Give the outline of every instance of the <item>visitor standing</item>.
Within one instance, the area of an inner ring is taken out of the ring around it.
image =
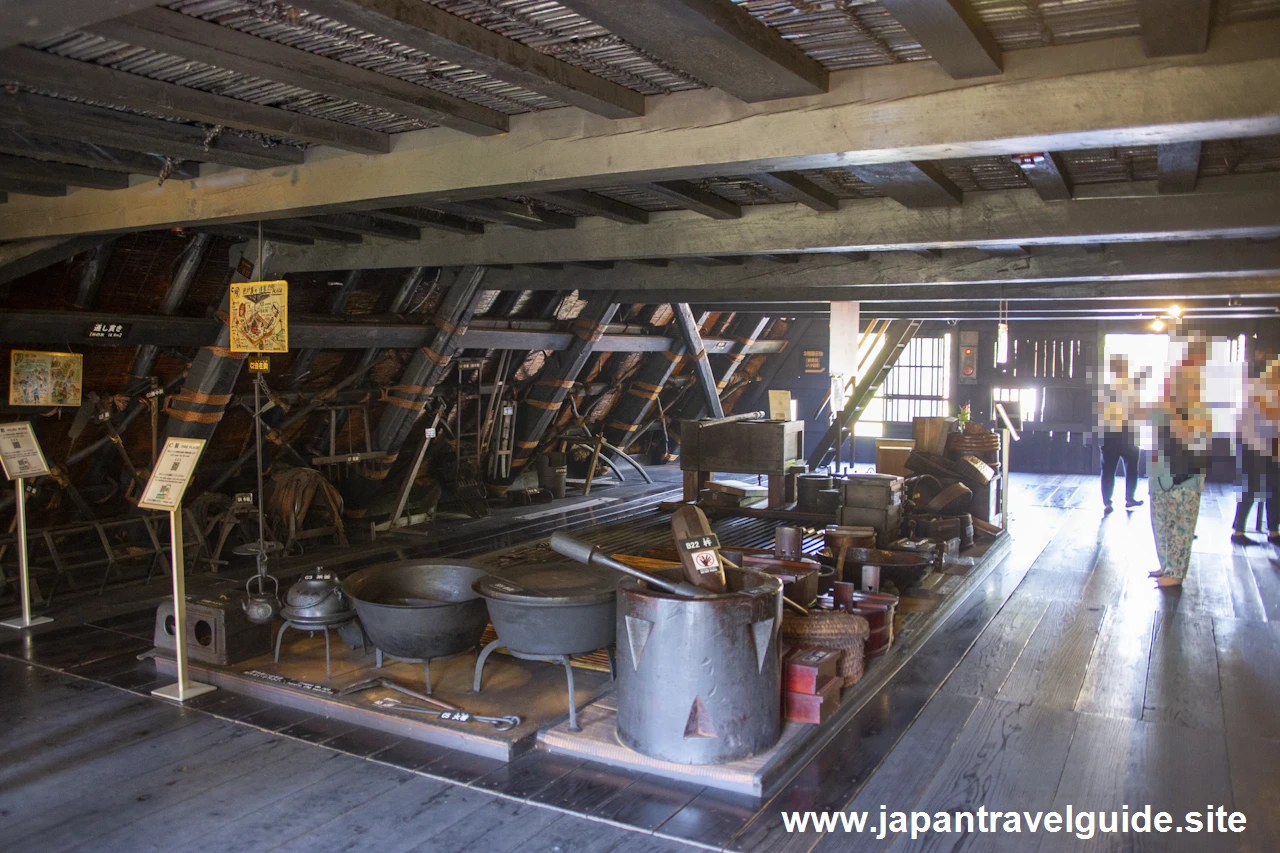
[[[1240,544],[1251,543],[1245,532],[1248,518],[1256,496],[1262,500],[1265,511],[1269,543],[1280,546],[1280,467],[1277,463],[1277,445],[1280,441],[1280,357],[1270,361],[1258,377],[1246,381],[1238,434],[1242,455],[1244,482],[1234,519],[1232,540]]]
[[[1126,509],[1133,509],[1144,503],[1136,498],[1139,454],[1136,436],[1136,421],[1141,418],[1140,380],[1130,377],[1128,359],[1122,355],[1113,355],[1110,361],[1112,380],[1103,388],[1101,404],[1101,426],[1103,431],[1101,485],[1105,513],[1113,511],[1114,483],[1118,465],[1122,460],[1125,468]]]

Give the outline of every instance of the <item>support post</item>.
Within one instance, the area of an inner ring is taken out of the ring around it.
[[[697,381],[703,392],[709,416],[715,418],[723,418],[724,414],[720,401],[715,380],[711,370],[697,322],[694,317],[688,303],[677,303],[672,306],[675,311],[675,321],[684,343],[686,349],[690,354]]]
[[[170,540],[173,574],[174,623],[177,680],[175,684],[152,690],[151,694],[182,702],[217,689],[212,685],[189,681],[186,647],[186,610],[182,518],[182,509],[180,505],[170,512]]]
[[[556,417],[570,388],[586,365],[607,325],[614,317],[619,307],[610,291],[591,298],[573,323],[574,338],[567,349],[551,356],[527,396],[521,403],[516,419],[517,426],[508,481],[514,478],[531,460],[539,444]]]
[[[158,313],[168,316],[177,314],[207,254],[214,235],[201,232],[194,235],[184,252],[178,268],[175,272]],[[157,345],[144,344],[136,351],[126,384],[127,392],[132,395],[141,394],[150,388],[150,374],[161,349]]]
[[[0,621],[1,626],[22,630],[40,624],[51,622],[51,618],[42,616],[33,618],[31,614],[29,582],[29,565],[27,549],[27,530],[25,508],[25,478],[15,478],[16,527],[19,582],[19,593],[21,601],[21,619]]]

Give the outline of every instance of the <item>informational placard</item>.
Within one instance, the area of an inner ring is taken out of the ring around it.
[[[9,400],[9,405],[26,406],[80,406],[83,386],[83,358],[77,353],[13,350],[11,354]]]
[[[85,337],[92,339],[122,340],[129,336],[132,324],[125,323],[97,322],[88,326],[85,333]]]
[[[0,424],[0,462],[8,479],[28,478],[50,474],[49,469],[30,423],[23,422]]]
[[[153,510],[174,511],[180,507],[183,495],[194,473],[195,468],[206,443],[204,439],[171,438],[167,439],[138,504],[140,508]]]
[[[288,351],[288,320],[287,281],[268,281],[236,282],[231,284],[229,303],[230,351],[240,353],[283,353]]]
[[[252,374],[261,374],[265,375],[270,373],[270,355],[251,355],[247,360],[247,369]]]

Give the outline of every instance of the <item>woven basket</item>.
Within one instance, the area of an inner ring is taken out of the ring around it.
[[[861,616],[840,612],[811,612],[808,616],[784,615],[781,633],[783,639],[791,645],[806,648],[825,648],[842,652],[838,668],[844,687],[852,686],[862,677],[864,669],[864,643],[870,632],[867,620]]]

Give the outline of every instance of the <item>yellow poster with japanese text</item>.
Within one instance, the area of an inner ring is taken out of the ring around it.
[[[288,318],[287,281],[232,282],[229,303],[230,351],[246,353],[284,353],[288,351]]]

